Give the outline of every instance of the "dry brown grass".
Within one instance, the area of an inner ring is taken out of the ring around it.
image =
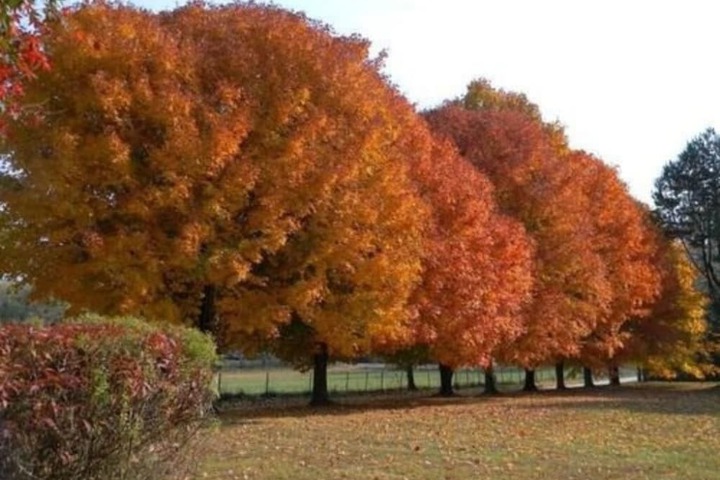
[[[615,389],[603,388],[590,391],[572,390],[566,393],[515,394],[492,398],[467,394],[453,399],[413,396],[344,399],[342,404],[317,411],[291,401],[279,400],[258,406],[245,405],[223,413],[221,426],[206,439],[211,452],[200,465],[199,478],[222,479],[443,479],[649,479],[720,480],[720,387],[710,384],[646,384]]]

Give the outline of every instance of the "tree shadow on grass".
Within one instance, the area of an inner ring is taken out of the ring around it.
[[[452,397],[436,397],[434,390],[412,393],[402,392],[380,395],[362,395],[335,398],[333,404],[319,408],[309,407],[307,397],[277,397],[269,399],[244,400],[235,405],[226,406],[221,410],[219,417],[223,425],[250,424],[273,418],[348,415],[376,411],[405,411],[428,407],[477,406],[482,416],[482,406],[503,405],[520,409],[558,409],[570,411],[605,410],[623,410],[635,413],[653,413],[685,415],[716,414],[720,412],[720,384],[676,383],[653,382],[620,387],[572,388],[564,391],[546,390],[530,393],[521,392],[503,393],[492,395],[481,394],[479,389],[465,390]]]
[[[530,403],[516,406],[522,409],[558,409],[572,411],[586,411],[621,410],[633,413],[646,413],[670,415],[705,415],[720,414],[720,385],[712,383],[672,382],[652,382],[652,383],[618,387],[603,387],[585,390],[578,397],[562,396],[535,404]]]
[[[272,399],[246,399],[234,405],[228,405],[223,407],[218,415],[223,424],[229,423],[233,424],[250,422],[268,418],[325,416],[340,415],[348,415],[365,412],[378,411],[405,411],[419,408],[480,404],[514,397],[514,394],[483,395],[476,389],[471,390],[465,389],[461,393],[448,397],[438,396],[434,390],[415,392],[397,392],[375,395],[340,396],[333,398],[331,405],[319,407],[309,406],[309,397],[276,397]]]

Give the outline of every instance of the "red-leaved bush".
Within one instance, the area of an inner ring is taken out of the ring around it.
[[[210,337],[188,328],[154,326],[133,318],[107,319],[88,316],[61,324],[45,327],[10,325],[0,327],[0,475],[1,479],[154,479],[168,477],[176,478],[182,465],[180,453],[207,419],[213,398],[212,382],[215,347]]]

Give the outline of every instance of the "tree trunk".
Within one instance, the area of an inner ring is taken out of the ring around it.
[[[418,389],[415,382],[414,373],[414,369],[412,365],[410,365],[406,367],[407,380],[408,390],[411,391],[417,391]]]
[[[491,366],[484,369],[484,394],[498,394],[499,392],[497,388],[495,376],[493,367]]]
[[[611,386],[619,386],[621,385],[620,380],[619,367],[616,365],[612,365],[608,368],[608,372]]]
[[[584,385],[585,388],[592,388],[595,386],[594,384],[592,372],[591,368],[583,367],[583,371]]]
[[[561,360],[555,364],[556,386],[557,390],[564,390],[567,388],[565,383],[564,374],[564,364]]]
[[[644,370],[641,366],[637,366],[637,379],[638,383],[644,382],[645,380],[645,374]]]
[[[215,302],[216,298],[216,287],[213,285],[205,285],[203,289],[203,295],[200,312],[196,325],[199,330],[205,333],[217,333],[217,318]]]
[[[528,392],[533,392],[538,391],[535,381],[535,369],[525,369],[525,379],[524,384],[523,391]]]
[[[313,357],[314,364],[313,367],[313,386],[310,405],[315,406],[321,406],[330,404],[328,389],[327,379],[328,353],[328,348],[326,343],[318,342],[316,345],[316,350]]]
[[[441,385],[439,394],[442,396],[450,396],[454,395],[452,380],[454,372],[452,368],[446,365],[440,364],[439,366]]]

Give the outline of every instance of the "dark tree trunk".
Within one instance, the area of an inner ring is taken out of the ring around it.
[[[637,380],[639,383],[644,382],[646,378],[644,370],[642,367],[638,366],[637,369]]]
[[[217,318],[215,302],[216,298],[216,287],[213,285],[206,285],[203,289],[203,295],[200,312],[197,322],[197,328],[204,333],[216,333],[217,327]]]
[[[416,391],[417,389],[414,376],[414,369],[412,365],[410,365],[406,367],[407,380],[408,388],[409,391]]]
[[[523,391],[528,392],[533,392],[538,391],[535,381],[535,369],[525,369],[525,375]]]
[[[564,363],[561,361],[556,363],[555,368],[556,382],[556,386],[557,390],[564,390],[567,388],[565,383],[564,374]]]
[[[611,386],[619,386],[621,385],[620,380],[619,367],[615,365],[612,365],[608,368],[608,372]]]
[[[583,367],[583,371],[584,385],[585,388],[592,388],[595,386],[593,380],[592,369],[585,367]]]
[[[313,386],[310,405],[314,406],[321,406],[330,404],[327,381],[328,351],[327,344],[319,341],[316,345],[316,350],[313,357],[314,364],[313,367]]]
[[[484,369],[484,394],[498,394],[499,392],[497,388],[495,376],[493,367],[491,366]]]
[[[439,394],[442,396],[450,396],[454,395],[454,392],[452,382],[454,372],[452,368],[446,365],[440,364],[439,366],[441,385]]]

